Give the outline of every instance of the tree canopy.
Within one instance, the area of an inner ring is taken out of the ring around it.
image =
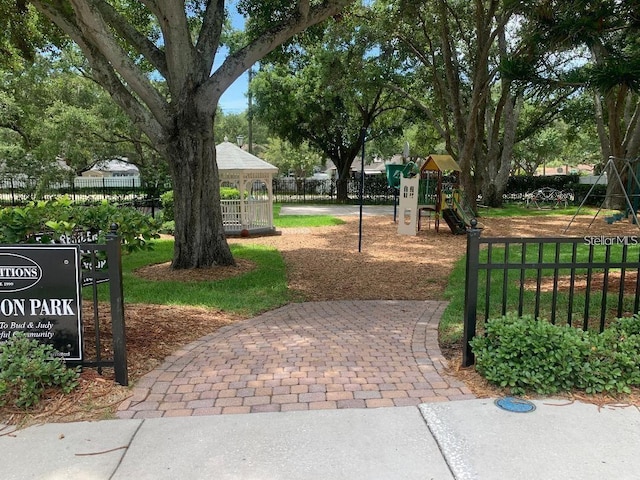
[[[252,85],[256,100],[256,114],[274,133],[296,145],[307,142],[333,162],[337,169],[337,197],[339,201],[347,201],[347,185],[353,161],[360,153],[365,131],[367,141],[389,134],[401,135],[404,119],[402,114],[407,101],[388,84],[397,67],[395,57],[384,50],[368,6],[358,6],[350,9],[338,19],[328,22],[322,33],[311,37],[296,38],[287,52],[264,62]]]
[[[72,41],[86,60],[91,78],[105,89],[147,138],[153,147],[168,163],[174,187],[175,231],[174,268],[190,268],[234,264],[225,236],[220,205],[219,176],[215,160],[214,119],[220,96],[238,77],[256,62],[294,35],[336,14],[353,0],[252,1],[194,0],[183,1],[169,0],[63,0],[52,2],[44,0],[0,0],[2,36],[0,45],[9,56],[19,51],[27,58],[40,46],[62,48]],[[231,51],[222,49],[229,31],[229,8],[234,8],[247,19],[245,34],[227,37],[234,40]],[[216,59],[223,59],[216,69]]]

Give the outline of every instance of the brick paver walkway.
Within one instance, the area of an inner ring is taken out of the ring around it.
[[[316,409],[363,408],[416,405],[420,403],[474,398],[470,390],[459,381],[446,373],[446,360],[442,357],[437,341],[437,326],[446,303],[434,301],[331,301],[292,304],[219,330],[192,343],[165,360],[161,366],[143,377],[135,386],[133,395],[120,405],[118,417],[134,418],[264,412]]]

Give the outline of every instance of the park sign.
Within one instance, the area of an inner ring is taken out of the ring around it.
[[[76,245],[0,245],[0,342],[4,342],[20,331],[30,338],[51,345],[59,352],[65,361],[82,361],[81,288],[80,248]]]

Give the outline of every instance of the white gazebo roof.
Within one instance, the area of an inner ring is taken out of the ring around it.
[[[231,142],[226,141],[216,145],[216,159],[219,170],[227,172],[232,171],[243,171],[251,173],[264,173],[277,174],[278,168],[243,150],[239,147]]]

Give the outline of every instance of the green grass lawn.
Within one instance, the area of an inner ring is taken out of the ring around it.
[[[280,253],[274,248],[251,244],[230,244],[234,258],[252,261],[256,264],[255,270],[237,276],[216,281],[183,282],[177,281],[153,281],[144,279],[134,273],[136,269],[148,265],[168,262],[172,259],[174,241],[170,240],[155,240],[153,250],[139,251],[129,254],[123,254],[122,261],[125,303],[140,303],[195,306],[213,308],[245,315],[253,315],[276,308],[292,301],[300,300],[292,295],[288,288],[284,261]],[[329,216],[279,216],[281,205],[274,205],[274,222],[277,227],[312,227],[336,225],[344,223],[341,219]],[[99,298],[104,301],[108,301],[108,291],[106,286],[99,286]],[[90,297],[90,292],[86,291],[86,298]]]
[[[525,271],[523,280],[532,284],[520,298],[520,270],[511,270],[508,274],[506,280],[502,271],[495,271],[487,278],[487,270],[480,270],[478,290],[478,322],[483,322],[485,298],[488,284],[490,303],[489,318],[502,316],[502,301],[506,298],[506,312],[517,312],[520,308],[524,314],[534,314],[538,269],[530,268]],[[450,276],[444,297],[450,302],[443,314],[440,325],[440,339],[443,344],[454,344],[462,340],[466,271],[466,256],[457,261]],[[584,310],[587,298],[583,289],[577,288],[571,297],[568,289],[558,292],[554,302],[553,293],[542,290],[540,294],[539,314],[541,318],[551,319],[554,310],[557,323],[561,324],[569,322],[569,304],[573,313],[571,321],[574,326],[582,326],[584,319]],[[541,254],[537,244],[529,244],[524,259],[529,265],[537,262],[550,263],[555,262],[556,252],[552,244],[546,244]],[[602,294],[600,290],[594,290],[589,297],[589,328],[599,328],[599,322]],[[619,289],[610,287],[607,297],[607,318],[614,318],[616,313]],[[572,262],[572,245],[563,243],[558,252],[558,261],[563,262]],[[576,261],[586,263],[589,259],[589,245],[579,244],[576,253]],[[493,248],[491,264],[501,264],[505,262],[505,248]],[[547,268],[539,270],[541,285],[552,283],[554,269]],[[522,263],[522,250],[511,248],[508,260],[509,265]],[[606,249],[594,247],[592,263],[605,262]],[[611,261],[620,260],[622,245],[613,245],[610,251]],[[625,295],[622,310],[630,313],[633,309],[633,296]],[[630,245],[627,252],[629,259],[638,258],[640,245]],[[566,280],[570,278],[571,269],[558,269],[558,275]],[[487,249],[480,249],[480,263],[487,263]],[[586,273],[587,269],[576,269],[574,273],[578,276]]]
[[[250,260],[256,264],[256,269],[234,277],[213,281],[184,282],[180,281],[154,281],[145,279],[135,274],[135,269],[148,265],[169,262],[173,254],[173,240],[160,240],[154,242],[153,250],[124,254],[122,258],[124,298],[126,303],[140,303],[193,306],[213,308],[245,315],[253,315],[276,308],[294,300],[288,289],[284,261],[277,249],[256,245],[246,245],[234,244],[230,247],[235,258]],[[106,286],[99,286],[99,300],[108,301],[108,290]],[[90,292],[86,291],[87,299]]]

